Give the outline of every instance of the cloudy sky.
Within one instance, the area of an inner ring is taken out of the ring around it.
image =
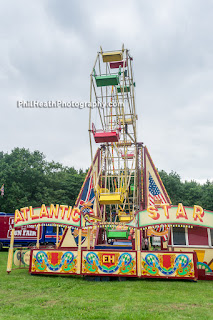
[[[213,82],[213,0],[165,0],[99,1],[49,0],[24,1],[0,0],[0,37],[1,41],[0,60],[1,128],[1,150],[8,153],[15,147],[23,147],[43,152],[49,160],[59,161],[64,164],[78,168],[87,168],[90,164],[90,155],[88,133],[88,110],[68,109],[37,109],[17,108],[17,100],[40,100],[89,101],[89,77],[100,44],[105,51],[120,49],[123,42],[134,58],[134,75],[136,83],[136,104],[138,116],[138,141],[143,141],[148,148],[156,166],[168,172],[172,170],[180,174],[181,178],[189,180],[193,179],[203,182],[207,179],[213,180],[213,92],[212,88]]]

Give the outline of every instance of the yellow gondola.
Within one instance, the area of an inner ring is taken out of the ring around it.
[[[116,188],[114,193],[110,192],[109,191],[109,190],[105,188],[100,188],[99,195],[99,201],[101,205],[120,204],[122,204],[124,200],[125,196],[125,189],[123,188]]]
[[[127,214],[127,213],[123,211],[119,211],[118,213],[118,217],[120,222],[128,222],[132,220],[133,218],[131,214]]]
[[[107,62],[120,61],[124,58],[123,57],[122,51],[115,51],[113,52],[108,52],[102,53],[103,62]]]

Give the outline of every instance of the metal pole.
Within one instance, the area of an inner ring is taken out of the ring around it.
[[[39,245],[40,233],[40,224],[38,224],[37,227],[37,241],[36,245],[37,249],[39,249]]]
[[[141,274],[141,234],[140,229],[138,229],[136,230],[137,234],[137,257],[138,275],[140,278]]]
[[[57,225],[57,229],[56,240],[56,248],[58,248],[58,244],[60,243],[58,243],[59,237],[59,225]]]
[[[10,246],[8,254],[7,270],[8,274],[11,272],[12,268],[13,251],[14,239],[14,235],[15,229],[12,229],[10,242]]]
[[[78,260],[77,267],[77,274],[80,274],[81,266],[81,246],[82,234],[82,230],[80,227],[78,237],[78,253],[77,257],[78,255],[78,259],[77,262]]]
[[[90,227],[88,227],[87,238],[88,236],[87,249],[90,250]]]

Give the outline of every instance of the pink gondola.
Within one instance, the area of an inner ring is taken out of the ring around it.
[[[102,130],[96,130],[95,126],[96,125],[92,124],[92,130],[94,138],[96,143],[113,142],[118,142],[120,138],[121,127],[118,128],[113,130],[108,131]]]

